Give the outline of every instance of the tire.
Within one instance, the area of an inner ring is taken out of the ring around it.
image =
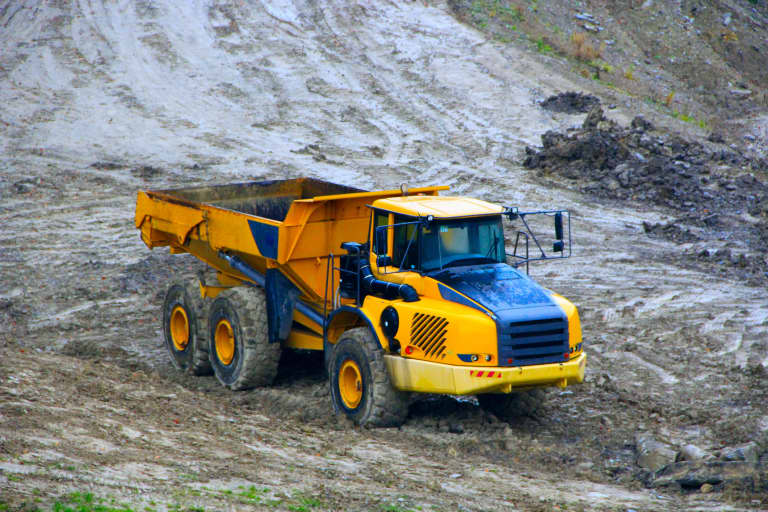
[[[344,413],[358,425],[377,427],[385,427],[400,426],[405,421],[408,411],[408,394],[393,388],[383,358],[383,351],[369,329],[364,327],[352,329],[344,333],[332,350],[329,365],[329,379],[333,404],[336,411]]]
[[[514,392],[507,394],[482,394],[477,396],[480,407],[487,411],[491,412],[501,420],[508,421],[527,416],[532,418],[542,405],[546,397],[546,392],[542,389],[535,389],[531,390]]]
[[[210,361],[217,379],[225,386],[233,390],[244,390],[271,384],[277,373],[281,350],[280,343],[269,343],[265,292],[260,288],[237,287],[221,292],[210,306],[208,329],[210,344]]]
[[[207,305],[201,296],[199,285],[197,279],[192,277],[172,283],[166,294],[163,306],[163,326],[165,345],[169,353],[171,361],[176,368],[194,375],[210,375],[212,371],[209,359],[207,335],[208,327]]]

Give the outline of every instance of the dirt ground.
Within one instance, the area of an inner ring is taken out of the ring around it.
[[[376,2],[136,1],[0,2],[0,323],[0,510],[83,508],[87,510],[363,510],[768,510],[768,347],[766,157],[768,116],[765,105],[768,19],[765,2],[578,2]],[[531,266],[531,275],[579,306],[589,362],[585,384],[550,392],[540,413],[507,424],[480,409],[473,398],[419,397],[401,429],[359,429],[333,414],[320,356],[285,352],[275,386],[241,393],[226,392],[213,377],[191,377],[174,371],[163,348],[159,309],[169,280],[204,268],[195,258],[146,249],[133,225],[136,190],[300,176],[316,177],[363,188],[448,184],[454,192],[527,209],[566,207],[573,215],[574,257]],[[589,37],[610,41],[600,63],[589,64],[569,53],[570,36],[587,23],[604,28]],[[542,108],[546,99],[571,90],[597,97],[604,119],[593,101],[570,95],[574,108]],[[628,26],[652,26],[663,35],[664,55]],[[684,49],[690,50],[692,67],[678,67]]]

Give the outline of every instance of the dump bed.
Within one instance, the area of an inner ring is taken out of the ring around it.
[[[341,254],[340,243],[351,241],[362,243],[367,242],[370,216],[367,206],[376,199],[401,195],[400,189],[371,192],[310,178],[288,179],[166,190],[138,192],[135,223],[148,247],[169,246],[173,253],[189,252],[226,275],[242,280],[249,280],[218,255],[220,251],[235,255],[263,274],[269,268],[276,268],[300,289],[303,301],[322,311],[325,293],[327,260],[330,254]],[[409,190],[409,194],[435,195],[449,187],[426,187]]]

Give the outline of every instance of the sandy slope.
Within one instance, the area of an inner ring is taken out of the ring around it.
[[[0,501],[16,505],[40,495],[45,504],[70,491],[89,491],[144,506],[198,505],[216,510],[256,503],[244,494],[252,484],[279,508],[309,506],[302,498],[322,501],[316,508],[372,510],[388,506],[478,510],[551,509],[555,506],[668,510],[681,507],[720,508],[726,503],[755,507],[743,489],[704,495],[642,488],[645,476],[635,463],[634,435],[647,431],[676,446],[690,442],[712,451],[751,440],[768,428],[765,379],[750,376],[768,363],[768,307],[763,290],[678,265],[679,245],[645,236],[641,221],[666,219],[667,211],[602,204],[559,185],[545,184],[519,165],[524,146],[538,144],[540,134],[580,123],[581,117],[546,112],[535,104],[553,92],[577,88],[572,78],[552,72],[546,59],[509,45],[496,45],[455,20],[445,4],[404,3],[205,1],[93,1],[0,3],[0,319],[3,323],[0,395]],[[221,391],[212,378],[193,379],[174,374],[163,351],[157,307],[171,275],[200,268],[195,261],[145,249],[132,225],[136,189],[307,175],[367,188],[392,187],[400,183],[452,185],[454,191],[525,208],[561,206],[573,208],[577,258],[534,269],[534,276],[580,305],[590,361],[589,384],[552,395],[541,417],[503,426],[470,403],[441,400],[415,406],[402,431],[356,431],[331,415],[326,386],[314,360],[287,360],[276,387],[239,395]],[[636,112],[619,109],[609,115],[625,124]]]

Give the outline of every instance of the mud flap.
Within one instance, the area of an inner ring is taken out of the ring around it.
[[[267,269],[265,279],[265,286],[267,302],[267,312],[269,343],[278,343],[287,339],[290,333],[293,321],[294,308],[301,291],[277,269]]]

